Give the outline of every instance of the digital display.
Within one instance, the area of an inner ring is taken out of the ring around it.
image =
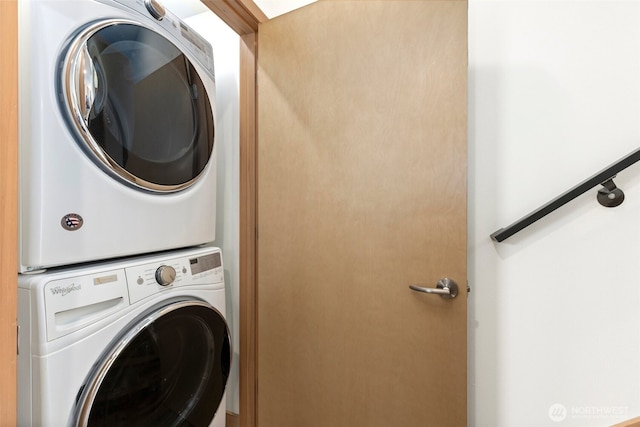
[[[215,253],[207,255],[190,259],[191,272],[193,275],[208,271],[222,266],[222,261],[220,253]]]
[[[196,47],[201,51],[206,54],[207,49],[206,51],[205,45],[202,40],[190,31],[189,30],[184,24],[180,23],[180,27],[182,36],[186,39],[188,40]]]

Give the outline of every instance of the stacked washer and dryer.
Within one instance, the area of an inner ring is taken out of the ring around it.
[[[18,426],[225,426],[225,388],[231,361],[230,334],[225,318],[225,289],[221,250],[211,245],[215,238],[216,179],[215,160],[215,77],[211,45],[155,0],[32,0],[19,2],[20,136],[20,234],[18,308]]]

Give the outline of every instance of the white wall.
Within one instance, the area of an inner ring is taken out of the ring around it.
[[[231,372],[227,387],[227,410],[235,413],[239,412],[238,376],[239,358],[239,141],[239,36],[211,11],[184,19],[186,23],[209,41],[213,48],[216,74],[216,113],[217,123],[216,132],[218,180],[217,185],[217,221],[215,245],[222,249],[225,273],[226,295],[226,313],[231,332],[234,352]]]
[[[596,202],[596,188],[501,244],[490,241],[489,234],[519,218],[639,147],[640,143],[640,1],[523,1],[469,0],[469,202],[469,266],[471,286],[469,320],[469,425],[491,427],[606,426],[640,414],[640,163],[620,173],[615,182],[626,193],[626,201],[618,208],[604,208]]]

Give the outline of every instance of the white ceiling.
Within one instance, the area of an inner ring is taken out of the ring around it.
[[[272,18],[316,1],[317,0],[254,0],[267,17]],[[172,12],[177,15],[182,19],[202,13],[210,11],[200,0],[160,0],[163,5]]]
[[[265,14],[269,19],[274,17],[288,12],[314,2],[315,0],[253,0],[260,8]]]

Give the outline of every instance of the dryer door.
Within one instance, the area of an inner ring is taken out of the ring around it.
[[[78,396],[71,425],[76,426],[209,426],[223,397],[230,367],[231,351],[228,328],[223,316],[212,306],[199,300],[176,300],[156,307],[129,326],[121,337],[117,338],[94,366]]]
[[[64,111],[82,146],[104,170],[134,186],[157,192],[178,191],[194,183],[204,170],[212,155],[214,140],[214,115],[211,101],[203,78],[213,93],[215,78],[196,66],[178,47],[157,32],[133,22],[121,20],[110,20],[92,25],[79,34],[71,45],[65,57],[60,78]]]

